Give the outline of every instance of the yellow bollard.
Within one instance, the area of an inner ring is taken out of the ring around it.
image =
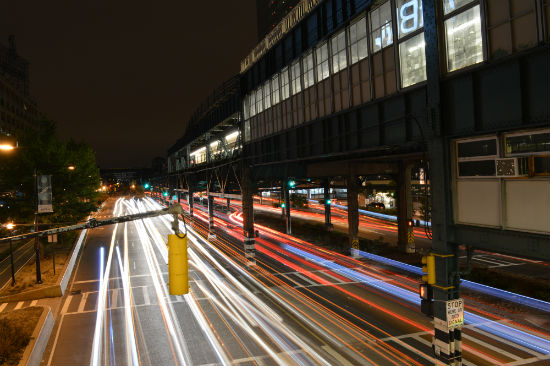
[[[181,295],[189,293],[188,265],[188,258],[187,254],[188,240],[187,236],[180,238],[174,234],[170,234],[168,237],[168,260],[169,282],[169,291],[170,295]]]

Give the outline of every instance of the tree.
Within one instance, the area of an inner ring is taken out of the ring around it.
[[[0,208],[0,219],[10,217],[19,223],[23,222],[28,223],[32,222],[34,211],[34,191],[33,172],[35,168],[38,175],[52,175],[52,200],[54,212],[39,215],[39,222],[59,223],[64,222],[75,222],[84,218],[92,210],[96,208],[96,197],[99,184],[99,171],[95,159],[95,152],[87,145],[73,141],[63,142],[56,138],[55,133],[56,129],[55,122],[43,118],[39,123],[38,130],[28,130],[21,132],[18,138],[20,148],[15,149],[9,156],[3,156],[0,167],[0,192],[4,192],[4,200],[7,204]],[[69,170],[68,166],[73,166],[75,170]]]

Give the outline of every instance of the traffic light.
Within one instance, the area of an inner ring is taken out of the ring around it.
[[[180,295],[187,294],[189,291],[188,258],[187,252],[188,244],[188,240],[187,236],[181,237],[175,234],[170,234],[168,237],[168,261],[169,283],[169,291],[170,295]]]
[[[292,180],[289,180],[288,183],[288,187],[291,188],[295,188],[296,184],[296,181]]]
[[[164,197],[168,197],[168,192],[166,191],[164,191],[163,194]]]
[[[431,285],[424,283],[419,283],[419,293],[421,300],[421,312],[429,317],[433,317],[433,290]]]
[[[326,205],[331,205],[331,199],[328,199],[325,201]]]
[[[285,208],[285,203],[281,203],[281,208]]]
[[[422,276],[422,281],[427,283],[430,285],[432,285],[436,283],[435,267],[435,257],[433,254],[431,254],[422,257],[422,271],[427,274]]]
[[[149,189],[150,188],[150,184],[149,183],[145,183],[144,185],[144,189]]]

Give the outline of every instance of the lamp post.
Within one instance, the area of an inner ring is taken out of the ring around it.
[[[15,279],[15,274],[14,263],[13,252],[12,241],[10,238],[9,242],[10,250],[11,273],[12,279],[11,286],[14,286],[16,282]],[[14,229],[15,225],[12,223],[8,223],[4,226],[10,231]]]

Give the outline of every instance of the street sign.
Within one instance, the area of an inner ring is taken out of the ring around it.
[[[448,329],[451,330],[460,327],[464,324],[464,302],[462,298],[451,300],[446,301],[446,305],[447,321]]]
[[[37,177],[37,193],[38,197],[37,212],[40,213],[46,213],[53,212],[52,198],[51,175],[41,175]]]

